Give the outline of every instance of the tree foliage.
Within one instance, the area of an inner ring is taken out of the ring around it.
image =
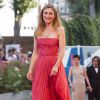
[[[68,0],[69,2],[70,11],[72,15],[79,14],[89,14],[89,0]]]
[[[36,1],[32,0],[12,0],[11,5],[12,3],[12,7],[14,11],[15,19],[14,33],[15,36],[19,36],[20,34],[20,28],[21,18],[23,17],[24,13],[25,13],[30,9],[36,7],[37,3]]]
[[[96,24],[97,30],[96,39],[97,45],[100,45],[100,17],[98,18],[97,18],[95,22]]]
[[[77,15],[73,18],[71,18],[73,19],[67,22],[63,20],[64,28],[65,26],[66,36],[66,40],[68,45],[98,45],[97,40],[97,34],[98,32],[95,19],[92,18],[88,16],[84,15]]]
[[[66,0],[69,2],[70,10],[70,11],[72,15],[79,14],[83,14],[90,15],[90,13],[94,13],[97,15],[95,16],[100,16],[100,0]],[[92,10],[91,8],[92,6]]]
[[[2,8],[2,2],[4,1],[0,0],[0,8]]]
[[[77,44],[82,45],[100,45],[100,16],[99,18],[100,14],[100,8],[99,3],[100,5],[100,0],[67,0],[69,3],[69,7],[71,8],[69,8],[71,16],[72,16],[72,20],[68,21],[69,22],[63,21],[66,31],[66,34],[67,40],[66,40],[69,46],[70,45],[79,45]],[[92,15],[94,16],[95,15],[97,16],[93,18]]]
[[[17,16],[22,17],[25,12],[26,12],[31,8],[32,8],[36,7],[37,3],[33,0],[13,0],[12,2],[12,6],[15,12],[15,16]]]

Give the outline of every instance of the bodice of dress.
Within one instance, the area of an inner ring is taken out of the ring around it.
[[[72,71],[73,78],[73,82],[84,82],[82,83],[86,82],[84,80],[85,78],[83,69],[84,67],[80,65],[80,68],[76,68],[74,65]]]
[[[58,55],[58,54],[59,40],[55,38],[39,38],[37,39],[37,43],[38,51],[39,55],[48,56],[54,56]]]

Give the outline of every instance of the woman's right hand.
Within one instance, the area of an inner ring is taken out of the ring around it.
[[[27,74],[27,78],[32,81],[33,79],[33,71],[31,71],[29,70]]]

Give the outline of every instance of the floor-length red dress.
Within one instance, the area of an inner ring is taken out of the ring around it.
[[[60,64],[58,72],[55,76],[52,76],[50,77],[51,70],[53,66],[54,66],[56,62],[58,57],[59,45],[59,40],[55,38],[37,38],[37,43],[39,55],[36,61],[35,66],[33,78],[32,85],[32,100],[70,100],[70,94],[68,85],[66,77],[66,74],[62,63]]]

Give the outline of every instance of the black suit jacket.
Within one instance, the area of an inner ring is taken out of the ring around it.
[[[89,67],[87,67],[87,75],[88,77],[93,90],[94,91],[96,91],[100,92],[100,68],[99,66],[98,73],[96,73],[95,68],[92,66]]]

